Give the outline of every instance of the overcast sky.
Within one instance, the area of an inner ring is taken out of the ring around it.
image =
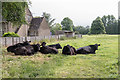
[[[42,13],[45,12],[50,13],[52,17],[56,19],[55,21],[56,23],[60,23],[63,19],[64,17],[68,17],[73,20],[74,25],[76,26],[78,25],[85,26],[89,25],[90,26],[93,20],[98,16],[102,17],[104,15],[109,15],[107,14],[114,15],[117,19],[118,17],[118,3],[120,0],[31,0],[32,4],[32,6],[30,8],[31,12],[32,12],[34,17],[37,16],[42,16]]]

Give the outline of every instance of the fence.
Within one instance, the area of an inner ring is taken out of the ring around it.
[[[29,37],[0,37],[0,39],[2,46],[8,46],[13,45],[17,43],[22,43],[22,42],[27,40],[28,41],[34,42],[35,41],[39,41],[43,39],[52,39],[50,38],[60,39],[61,36],[65,36],[63,35],[53,35],[51,36],[43,36]],[[83,36],[81,35],[76,35],[76,36],[81,38]]]

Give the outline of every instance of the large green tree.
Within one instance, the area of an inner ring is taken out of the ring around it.
[[[42,16],[46,18],[46,20],[48,23],[50,28],[51,28],[55,25],[54,21],[56,20],[52,18],[51,19],[51,14],[44,12],[43,12]]]
[[[97,17],[92,23],[90,31],[91,34],[102,34],[106,33],[104,25],[100,17]]]
[[[63,30],[68,30],[73,31],[73,26],[74,28],[73,22],[70,18],[66,17],[61,21],[62,29]]]
[[[89,31],[89,26],[84,27],[82,26],[76,26],[72,29],[77,33],[80,34],[87,34]]]
[[[118,34],[120,34],[120,18],[119,16],[118,23]]]
[[[2,2],[2,12],[3,20],[6,20],[7,22],[11,22],[15,25],[25,24],[26,23],[25,18],[25,8],[29,6],[28,5],[27,2]]]
[[[116,18],[112,15],[105,16],[105,14],[102,18],[102,22],[104,23],[105,29],[107,34],[117,34],[118,32],[118,20],[116,20]]]
[[[56,23],[52,28],[51,32],[53,33],[51,34],[55,34],[56,31],[62,30],[62,26],[58,23]]]

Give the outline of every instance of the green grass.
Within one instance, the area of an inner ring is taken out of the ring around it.
[[[116,78],[118,75],[118,36],[116,35],[93,35],[87,36],[89,35],[84,35],[82,39],[80,38],[67,40],[59,41],[48,43],[49,44],[59,43],[63,46],[62,47],[68,44],[74,46],[76,49],[80,47],[86,46],[92,44],[99,43],[102,45],[98,48],[100,49],[96,51],[96,54],[82,55],[84,54],[72,55],[73,56],[67,55],[63,55],[61,54],[62,50],[59,50],[59,52],[56,56],[56,54],[48,54],[46,55],[39,53],[32,56],[15,56],[10,54],[12,53],[6,53],[5,49],[4,51],[3,58],[3,78]]]

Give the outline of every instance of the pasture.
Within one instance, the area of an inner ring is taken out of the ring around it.
[[[66,40],[58,41],[47,43],[48,44],[60,43],[62,46],[63,47],[68,44],[76,48],[87,46],[93,44],[100,43],[101,45],[96,52],[96,54],[90,54],[86,55],[82,54],[74,55],[66,55],[60,54],[63,52],[60,49],[58,54],[42,54],[38,52],[38,53],[32,56],[15,56],[10,53],[6,52],[5,48],[4,50],[3,48],[3,62],[2,77],[5,78],[114,78],[118,77],[118,36],[116,35],[93,35],[87,36],[89,35],[83,35],[83,38],[72,39]]]

